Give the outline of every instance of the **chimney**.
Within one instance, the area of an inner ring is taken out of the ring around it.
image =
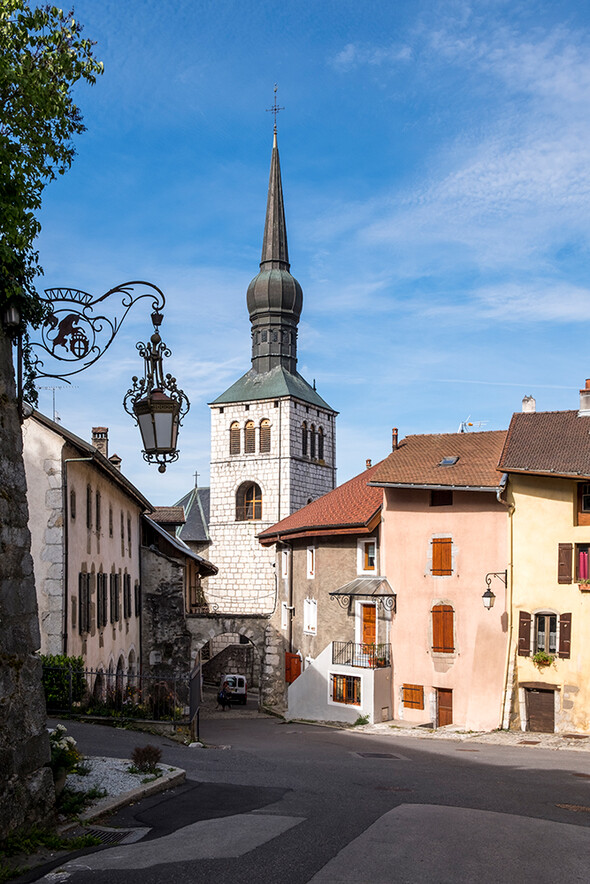
[[[525,395],[522,400],[522,413],[532,413],[536,412],[536,402],[533,396]]]
[[[92,445],[106,458],[108,458],[108,428],[104,427],[92,427]]]
[[[396,450],[398,446],[398,428],[393,428],[392,431],[392,451]]]
[[[115,452],[109,459],[110,463],[119,471],[121,471],[121,465],[122,459]]]
[[[586,417],[590,416],[590,379],[586,379],[585,384],[585,388],[580,390],[580,408],[578,412],[578,417]]]
[[[366,459],[366,469],[367,469],[371,468],[372,464],[372,463],[371,459]]]

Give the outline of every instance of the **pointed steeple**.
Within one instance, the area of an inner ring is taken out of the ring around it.
[[[247,304],[252,325],[252,368],[259,373],[268,372],[279,364],[292,373],[296,372],[297,327],[302,308],[303,295],[300,284],[290,273],[280,163],[275,126],[272,152],[260,272],[250,283],[247,293]]]

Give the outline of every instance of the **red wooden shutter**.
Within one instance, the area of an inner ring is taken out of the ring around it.
[[[520,611],[519,616],[519,628],[518,651],[518,655],[523,656],[530,656],[530,638],[531,616],[528,612]]]
[[[443,576],[452,574],[452,538],[436,538],[432,540],[432,575]]]
[[[565,613],[560,615],[559,622],[560,629],[559,638],[559,647],[558,656],[561,658],[570,658],[571,638],[571,627],[572,613]]]
[[[301,673],[301,659],[298,654],[286,652],[285,655],[285,678],[287,683],[291,684]]]
[[[558,584],[572,584],[572,552],[573,548],[571,543],[560,543],[558,546]]]

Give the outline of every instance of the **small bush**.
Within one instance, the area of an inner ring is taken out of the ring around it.
[[[136,746],[131,757],[133,767],[137,772],[146,773],[156,773],[158,769],[158,765],[161,759],[162,754],[161,749],[155,746],[149,744],[143,747]]]
[[[360,726],[365,725],[369,723],[369,716],[367,715],[359,715],[355,721],[353,726]]]
[[[43,685],[45,693],[47,708],[51,710],[64,710],[69,709],[73,703],[78,703],[83,699],[86,692],[86,683],[83,658],[63,655],[41,655],[43,667]]]
[[[60,814],[69,817],[76,817],[81,813],[95,801],[106,796],[107,792],[103,789],[94,787],[86,791],[79,791],[71,789],[66,786],[57,798],[57,809]]]

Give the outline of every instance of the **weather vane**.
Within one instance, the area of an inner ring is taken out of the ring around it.
[[[277,115],[280,111],[286,109],[283,107],[279,107],[277,103],[277,96],[278,84],[275,83],[274,88],[274,103],[272,107],[265,110],[274,114],[274,132],[276,135],[277,127],[277,123],[276,121]]]

